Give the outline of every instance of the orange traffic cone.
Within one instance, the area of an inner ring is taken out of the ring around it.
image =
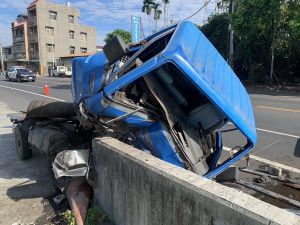
[[[49,95],[49,90],[47,84],[45,84],[44,90],[44,94],[47,95]]]

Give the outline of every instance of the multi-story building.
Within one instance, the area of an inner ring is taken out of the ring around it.
[[[96,28],[94,27],[78,24],[78,19],[80,15],[80,10],[71,7],[69,2],[65,5],[58,4],[42,0],[37,0],[32,2],[27,9],[27,17],[23,17],[18,22],[12,23],[13,41],[13,57],[18,63],[28,67],[32,70],[42,75],[47,73],[48,67],[59,64],[59,57],[70,54],[75,54],[91,52],[96,52]]]

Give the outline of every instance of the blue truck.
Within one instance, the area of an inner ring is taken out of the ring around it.
[[[56,178],[64,177],[85,176],[90,170],[90,154],[93,150],[91,144],[92,138],[110,136],[168,162],[208,178],[212,178],[228,168],[240,159],[252,149],[256,142],[257,136],[251,101],[243,85],[230,67],[214,47],[197,27],[190,22],[185,21],[163,30],[137,43],[126,44],[118,35],[104,46],[104,52],[100,52],[88,57],[81,57],[73,59],[72,66],[72,103],[34,101],[29,105],[26,113],[22,115],[10,115],[15,125],[16,144],[20,158],[24,160],[31,157],[32,149],[37,149],[46,154],[56,156],[53,164],[53,168]],[[219,129],[229,122],[233,123],[247,139],[247,143],[243,146],[239,147],[234,155],[221,163],[219,159],[222,152],[222,133]]]

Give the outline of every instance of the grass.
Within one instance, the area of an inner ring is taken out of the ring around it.
[[[107,219],[106,215],[102,209],[96,206],[94,202],[91,202],[90,207],[88,210],[87,216],[86,220],[85,225],[93,225],[109,222],[108,217]],[[76,225],[75,218],[71,210],[67,210],[64,214],[64,216],[68,219],[69,223],[69,225]]]
[[[69,223],[69,225],[76,225],[75,219],[74,215],[73,215],[71,210],[67,210],[64,214],[64,216],[68,219]]]
[[[88,210],[88,212],[86,222],[85,224],[88,225],[94,225],[103,223],[108,222],[109,222],[108,217],[107,219],[106,215],[103,210],[95,205],[95,202],[93,202],[92,201],[91,206]]]

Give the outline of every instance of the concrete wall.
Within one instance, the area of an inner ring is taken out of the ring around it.
[[[107,214],[115,225],[153,225],[161,224],[166,225],[189,225],[208,224],[212,225],[223,224],[239,225],[256,224],[286,224],[293,225],[300,224],[300,217],[254,198],[236,190],[221,185],[163,161],[116,140],[111,138],[93,139],[93,152],[94,162],[97,174],[96,186],[94,193],[96,202]]]

